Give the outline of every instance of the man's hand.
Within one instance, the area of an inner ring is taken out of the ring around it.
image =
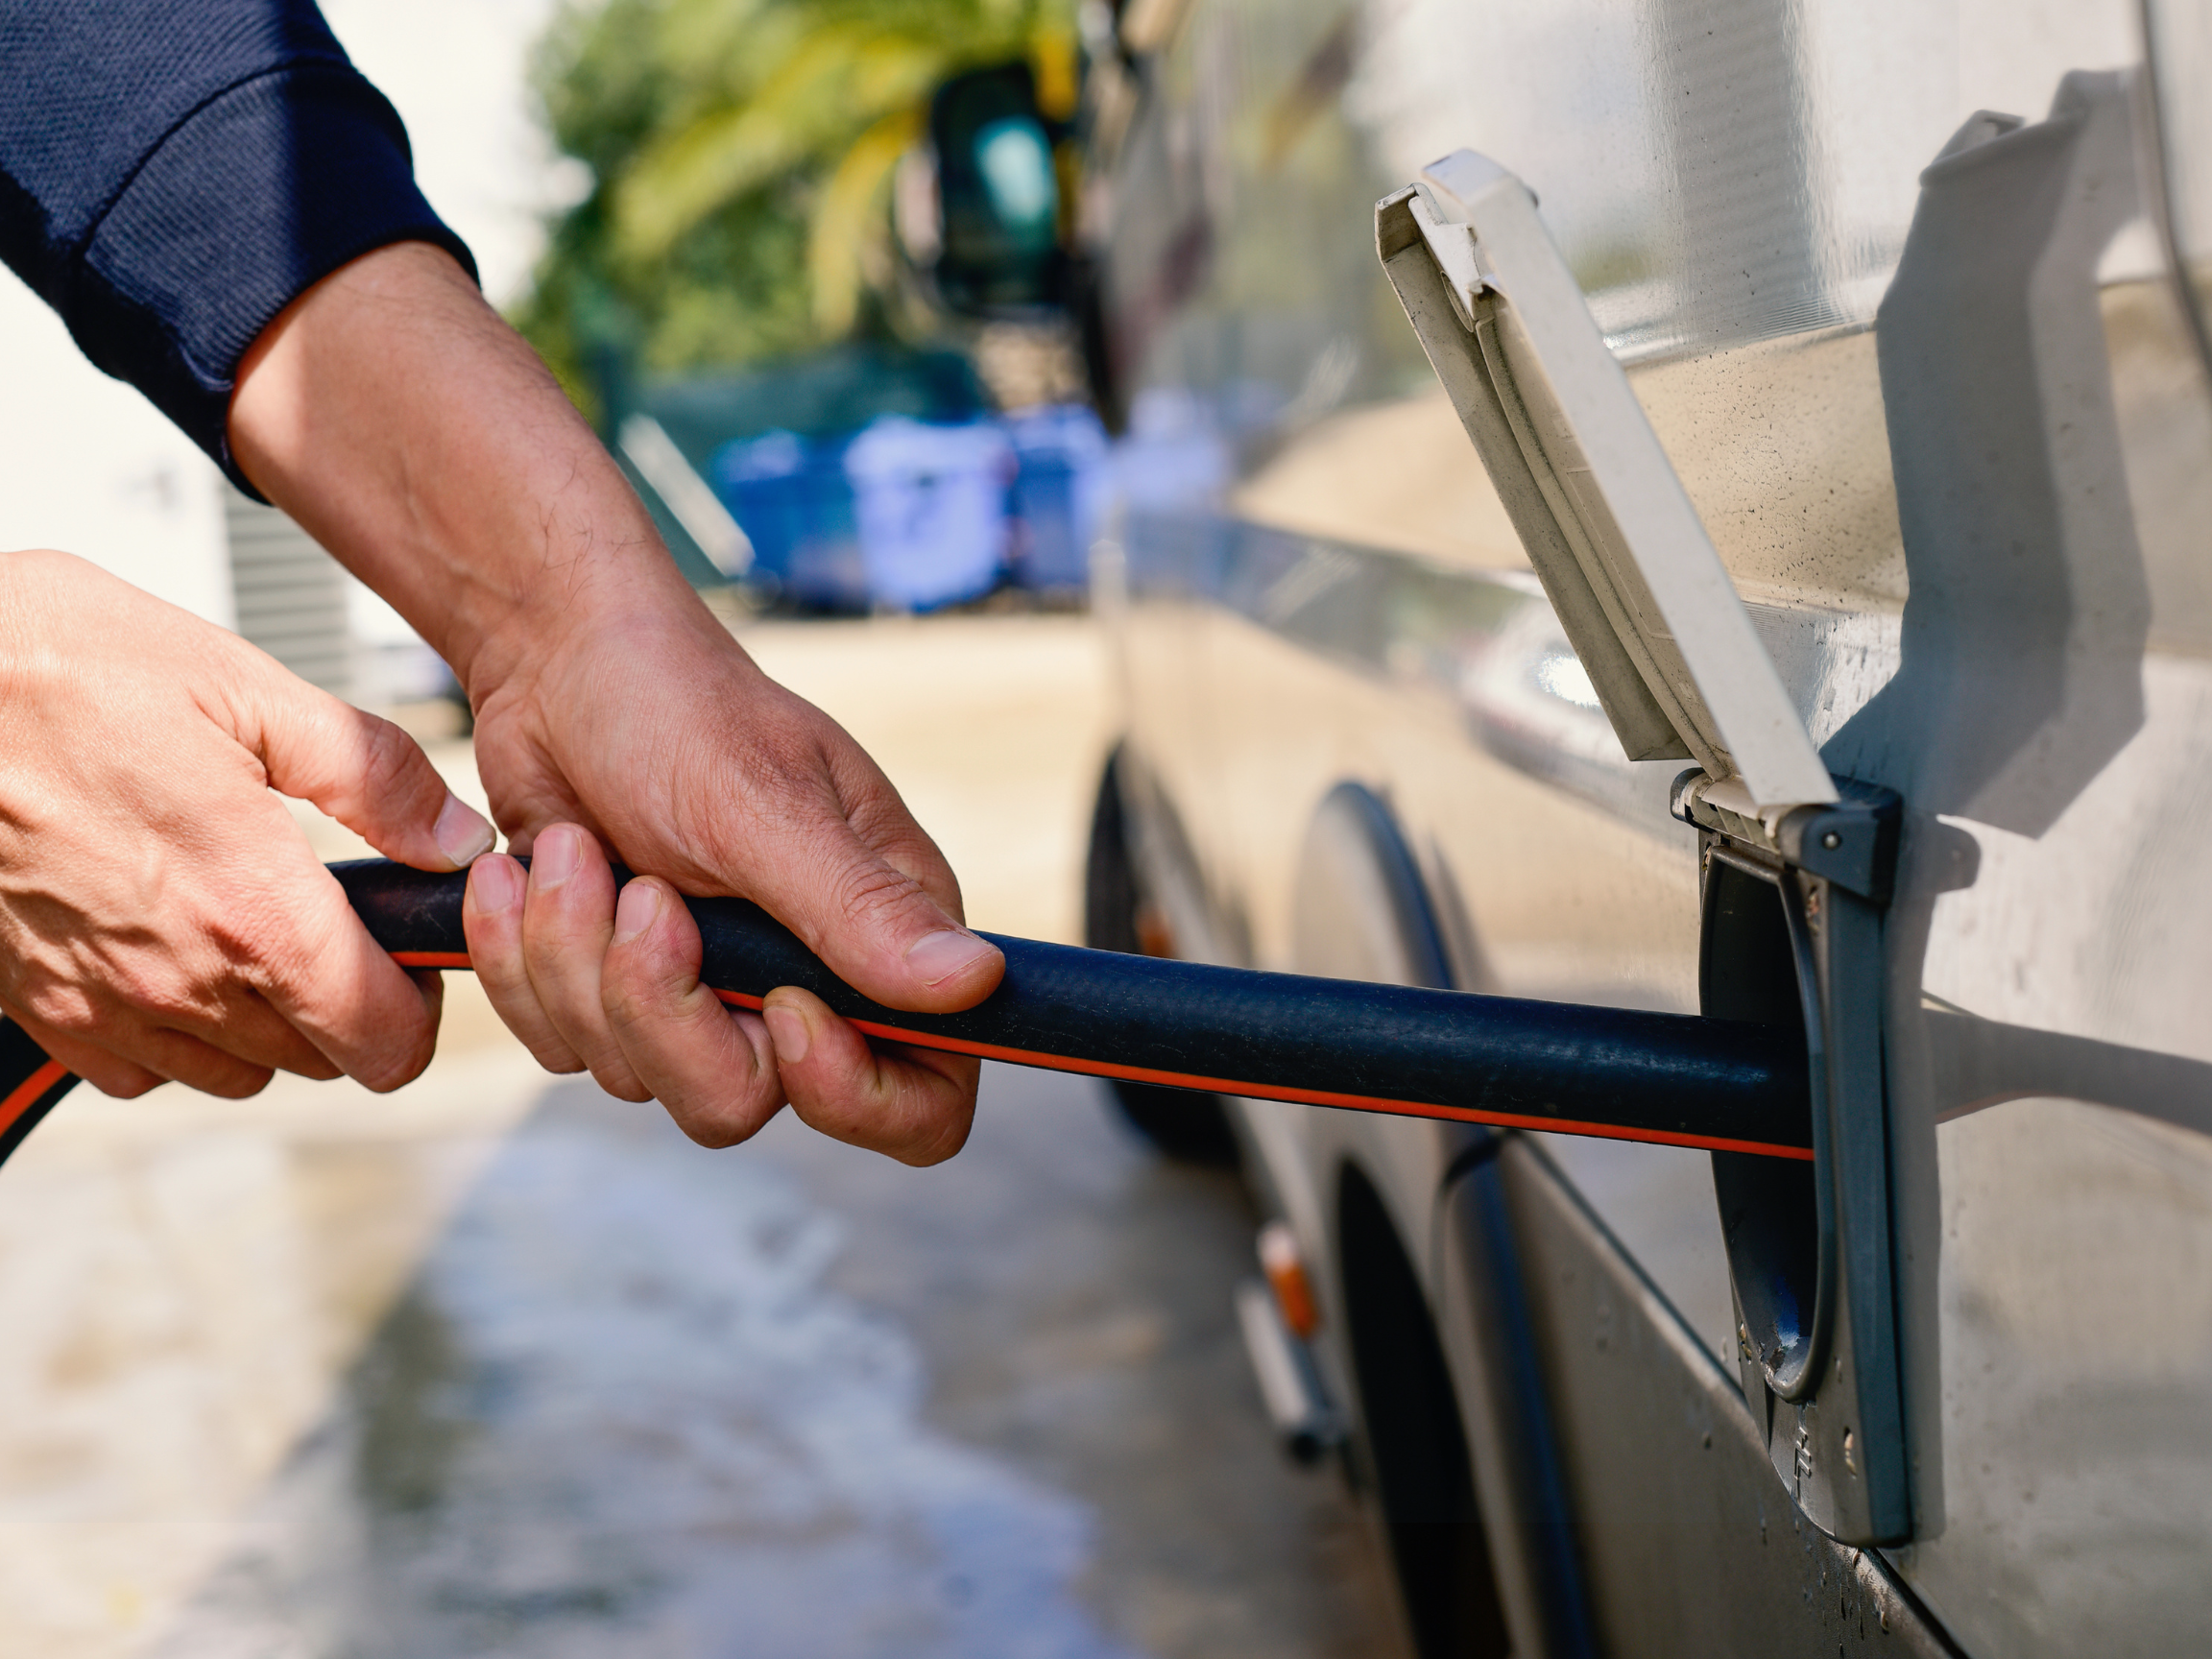
[[[302,683],[245,642],[62,553],[0,553],[0,1009],[62,1063],[109,1094],[135,1095],[166,1078],[231,1097],[255,1093],[277,1068],[325,1079],[346,1072],[373,1089],[390,1090],[417,1075],[431,1054],[441,1000],[435,974],[408,975],[374,945],[270,789],[311,801],[394,858],[429,870],[454,870],[492,845],[491,826],[449,792],[405,733]]]
[[[969,1005],[998,983],[999,953],[960,926],[960,892],[949,868],[872,761],[833,721],[764,677],[712,618],[684,607],[658,625],[599,628],[546,655],[543,677],[511,678],[485,699],[476,729],[480,767],[496,803],[528,801],[545,815],[515,824],[534,855],[525,892],[519,866],[495,857],[473,873],[467,915],[473,958],[504,1018],[551,1070],[589,1069],[608,1091],[633,1100],[659,1096],[693,1137],[713,1145],[744,1139],[787,1098],[812,1126],[915,1163],[949,1157],[966,1138],[977,1063],[923,1049],[871,1050],[866,1042],[809,994],[786,988],[770,998],[766,1021],[724,1010],[696,987],[700,945],[676,894],[740,894],[775,913],[847,981],[888,1005],[941,1011]],[[643,873],[618,918],[600,838]]]
[[[885,1005],[936,1012],[970,1006],[995,988],[1003,965],[997,950],[965,929],[954,878],[879,771],[834,722],[768,680],[683,582],[636,495],[542,366],[442,252],[407,244],[366,256],[312,288],[263,335],[242,364],[230,417],[231,445],[247,473],[407,616],[457,670],[477,713],[477,757],[497,821],[534,867],[488,857],[472,873],[467,915],[473,961],[506,1022],[551,1070],[590,1071],[617,1095],[660,1098],[692,1136],[713,1145],[744,1139],[787,1099],[818,1129],[916,1163],[957,1151],[973,1115],[976,1064],[920,1049],[876,1050],[816,999],[789,987],[773,994],[764,1019],[725,1010],[696,984],[699,942],[674,894],[745,896],[776,914],[850,983]],[[641,874],[617,915],[608,851]]]

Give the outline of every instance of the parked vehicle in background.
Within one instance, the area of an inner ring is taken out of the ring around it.
[[[1239,1310],[1303,1447],[1333,1413],[1424,1653],[2169,1654],[2200,1650],[2212,1619],[2212,912],[2194,856],[2212,822],[2212,365],[2202,309],[2212,235],[2212,19],[2200,4],[2096,0],[2029,12],[1976,4],[1392,0],[1141,0],[1086,8],[1085,147],[1062,301],[1084,321],[1101,404],[1123,422],[1121,521],[1093,561],[1126,707],[1097,812],[1089,894],[1094,943],[1221,962],[1784,1022],[1804,1031],[1818,1101],[1813,1165],[1142,1094],[1132,1115],[1196,1154],[1232,1136],[1270,1220],[1278,1321]]]

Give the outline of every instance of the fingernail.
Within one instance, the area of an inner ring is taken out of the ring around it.
[[[487,820],[456,796],[448,794],[434,826],[434,838],[439,848],[456,869],[468,867],[472,861],[492,849],[495,838],[492,826]]]
[[[763,1017],[774,1044],[779,1063],[795,1065],[805,1061],[810,1046],[810,1033],[805,1017],[787,1007],[771,1003],[763,1008]]]
[[[935,986],[991,953],[993,947],[972,934],[953,930],[943,930],[926,936],[909,949],[903,960],[927,985]]]
[[[522,896],[521,869],[510,858],[493,858],[472,865],[467,890],[467,898],[480,915],[501,913],[515,908]]]
[[[645,931],[658,916],[661,906],[661,897],[657,882],[634,879],[623,886],[618,898],[612,944],[625,945]]]
[[[532,885],[541,890],[550,890],[558,887],[574,874],[580,862],[580,830],[565,827],[553,829],[540,838],[535,846],[531,868]]]

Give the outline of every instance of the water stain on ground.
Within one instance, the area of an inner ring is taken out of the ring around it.
[[[780,1122],[746,1149],[703,1153],[660,1116],[571,1084],[555,1089],[491,1164],[322,1419],[255,1505],[228,1554],[148,1651],[167,1659],[427,1659],[468,1652],[535,1659],[943,1656],[1072,1659],[1147,1653],[1329,1655],[1388,1651],[1376,1567],[1340,1491],[1276,1459],[1235,1345],[1227,1287],[1249,1263],[1250,1220],[1232,1183],[1158,1164],[1116,1128],[1088,1084],[991,1069],[974,1142],[941,1170],[911,1171]]]

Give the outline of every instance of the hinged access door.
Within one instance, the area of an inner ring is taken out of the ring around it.
[[[1846,1543],[1894,1543],[1911,1535],[1910,1473],[1903,1437],[1889,1232],[1882,938],[1900,805],[1894,795],[1831,779],[1762,645],[1705,529],[1522,183],[1491,161],[1460,151],[1377,205],[1378,252],[1630,759],[1695,758],[1676,785],[1674,812],[1699,830],[1704,917],[1700,978],[1706,1015],[1803,1031],[1812,1106],[1812,1163],[1716,1154],[1715,1174],[1736,1298],[1742,1382],[1777,1474],[1808,1519]]]
[[[1421,341],[1494,483],[1629,759],[1695,758],[1717,782],[1739,781],[1759,813],[1837,800],[1833,784],[1758,638],[1704,528],[1521,181],[1486,158],[1463,150],[1427,168],[1421,180],[1377,204],[1378,252]]]

